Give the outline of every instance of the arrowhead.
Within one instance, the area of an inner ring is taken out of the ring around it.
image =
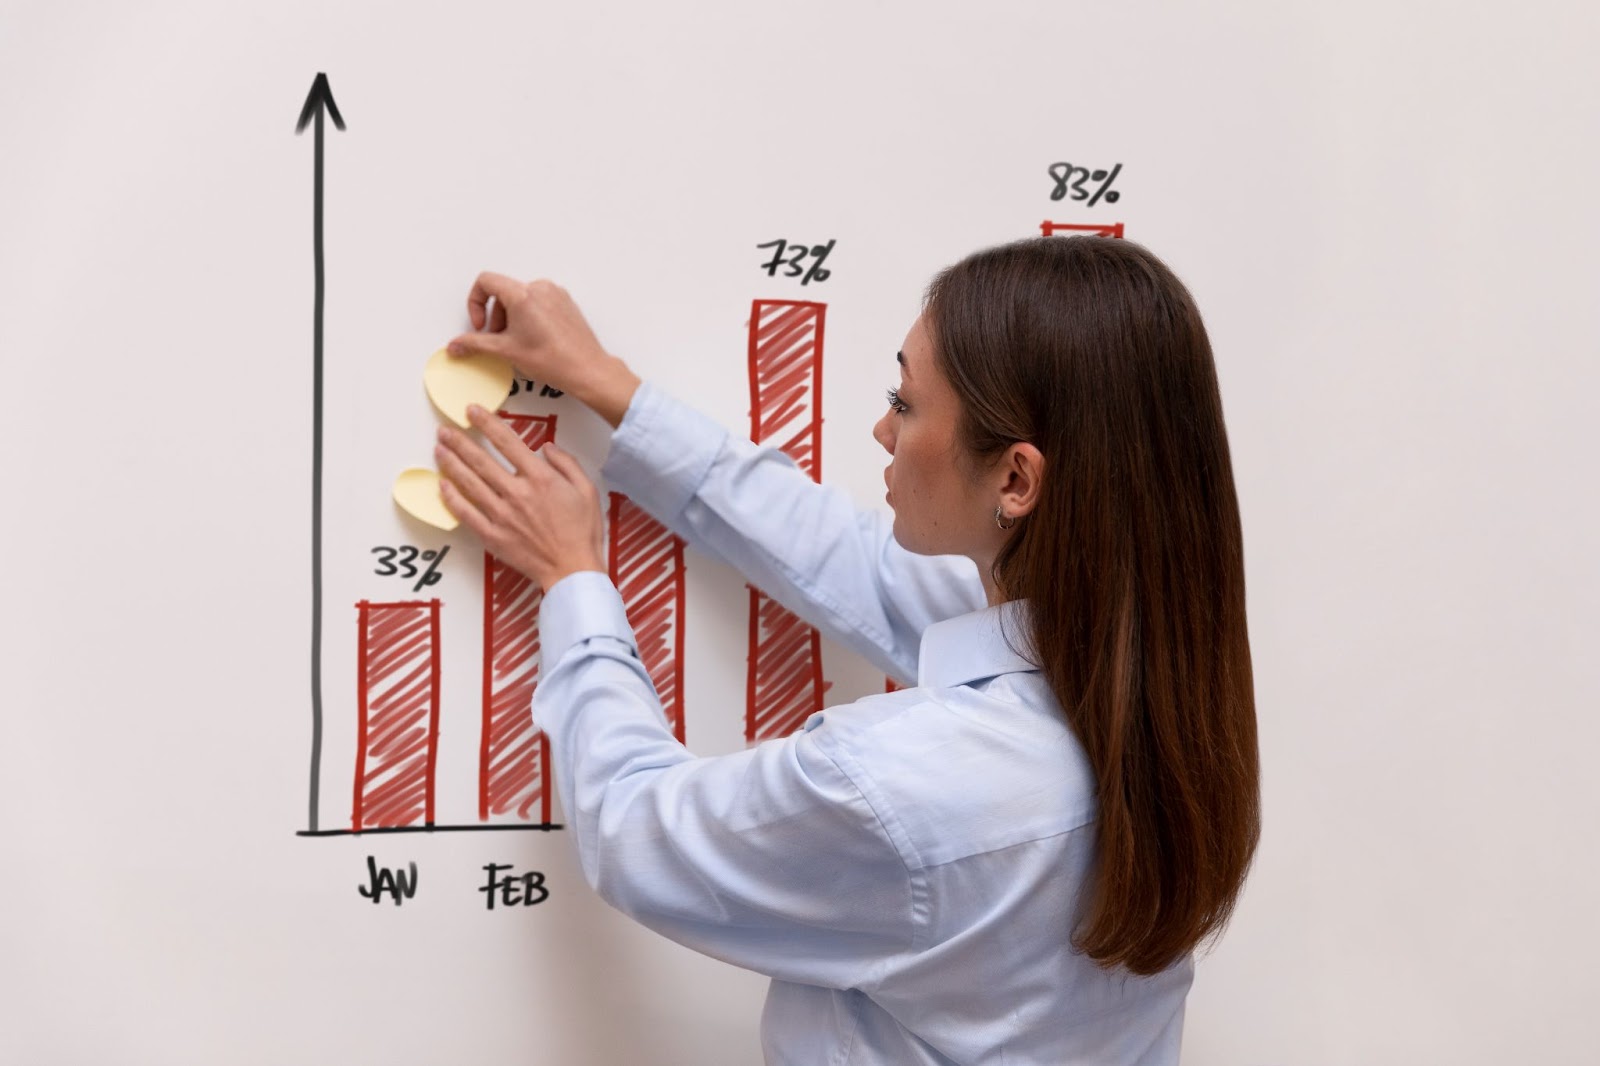
[[[321,108],[325,107],[337,128],[341,130],[346,128],[335,102],[332,97],[326,74],[319,71],[310,89],[297,123],[296,134],[302,132],[313,117]]]

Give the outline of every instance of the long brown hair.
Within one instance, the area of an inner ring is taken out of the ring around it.
[[[1104,236],[1028,239],[977,252],[940,273],[928,288],[924,314],[938,364],[962,402],[957,437],[976,469],[1019,440],[1032,443],[1044,456],[1043,482],[1035,509],[1019,521],[995,560],[992,577],[1006,599],[1027,599],[1032,628],[1019,652],[1039,665],[1095,771],[1098,803],[1097,874],[1071,943],[1101,965],[1147,975],[1162,971],[1226,926],[1252,860],[1260,834],[1259,769],[1241,526],[1215,366],[1206,331],[1188,290],[1164,264],[1138,243]]]

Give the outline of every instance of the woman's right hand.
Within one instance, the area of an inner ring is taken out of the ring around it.
[[[545,279],[526,282],[486,271],[478,276],[468,297],[468,311],[474,330],[451,339],[447,349],[455,356],[481,351],[507,360],[521,376],[572,394],[615,426],[619,424],[641,380],[621,361],[604,350],[578,307],[563,288]]]

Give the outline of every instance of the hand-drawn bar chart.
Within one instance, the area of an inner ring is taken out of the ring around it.
[[[432,824],[434,808],[434,775],[439,727],[439,642],[440,600],[376,603],[363,600],[358,603],[358,739],[351,824],[352,831]]]
[[[531,704],[539,669],[539,608],[544,591],[523,575],[486,552],[484,562],[482,713],[479,765],[479,818],[484,821],[507,816],[519,821],[550,822],[549,754],[547,738],[533,726]],[[534,451],[555,437],[556,416],[500,415]]]
[[[751,439],[759,444],[771,444],[790,457],[814,481],[821,477],[821,387],[826,305],[815,301],[753,300],[748,333],[749,380],[751,395]],[[820,634],[758,589],[750,585],[749,644],[746,710],[746,741],[752,743],[792,733],[811,714],[822,709],[822,697],[830,686],[823,681]]]
[[[356,602],[356,711],[349,828],[321,828],[320,819],[324,729],[322,676],[323,248],[322,243],[324,111],[344,130],[324,75],[318,74],[299,114],[297,134],[314,122],[313,213],[313,379],[311,629],[312,746],[307,835],[448,830],[553,828],[549,740],[533,725],[532,703],[539,681],[540,649],[539,610],[545,590],[487,552],[484,557],[477,781],[477,824],[437,824],[441,728],[442,600]],[[685,542],[621,494],[611,494],[608,512],[608,570],[621,595],[643,661],[674,737],[685,738]],[[748,347],[753,441],[777,447],[815,481],[821,476],[821,382],[826,306],[819,302],[759,299],[752,302]],[[747,743],[788,735],[820,706],[830,685],[823,680],[820,634],[764,594],[750,586],[749,653],[745,732]],[[556,415],[501,414],[529,447],[536,449],[556,436]],[[470,755],[460,760],[462,780],[447,782],[445,810],[470,798]],[[411,551],[424,558],[442,559],[447,547]],[[827,272],[813,267],[804,280],[825,280]]]
[[[441,600],[358,603],[359,717],[351,832],[473,828],[467,825],[435,826],[435,769],[439,741]],[[545,590],[489,553],[484,556],[481,710],[478,762],[478,817],[484,828],[552,828],[551,762],[547,737],[533,725],[531,708],[539,677],[540,650],[539,609]],[[675,738],[684,741],[683,663],[686,542],[619,493],[609,499],[609,574],[619,590],[642,657]],[[522,441],[534,450],[555,438],[557,417],[501,413]]]
[[[655,687],[673,735],[681,743],[685,740],[682,677],[684,651],[685,542],[620,493],[611,493],[609,504],[608,573],[621,594],[629,624],[634,630],[641,659]]]

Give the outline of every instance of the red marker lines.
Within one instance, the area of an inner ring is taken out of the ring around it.
[[[543,590],[518,572],[486,553],[484,595],[484,652],[480,751],[479,816],[482,821],[494,815],[511,815],[520,820],[550,821],[549,761],[546,739],[532,724],[531,703],[537,683],[540,644],[537,620]],[[500,415],[533,450],[555,437],[555,416]]]
[[[685,542],[621,494],[611,493],[609,515],[609,572],[621,595],[629,622],[634,631],[642,662],[653,683],[674,736],[681,743],[684,739],[682,688]]]
[[[749,365],[751,396],[751,439],[761,444],[775,444],[815,480],[820,480],[821,444],[820,392],[826,304],[812,302],[755,300],[752,307],[749,342]]]
[[[390,603],[358,602],[358,738],[351,829],[432,824],[434,809],[434,775],[438,730],[439,696],[439,600]]]
[[[1042,236],[1049,237],[1060,231],[1095,234],[1107,237],[1120,238],[1124,236],[1124,223],[1104,224],[1072,224],[1043,221],[1040,228]]]
[[[801,726],[810,715],[822,708],[821,697],[828,687],[822,680],[820,634],[759,590],[751,589],[750,668],[747,677],[747,741],[788,735]]]
[[[821,480],[821,386],[826,304],[806,301],[754,300],[751,311],[748,348],[751,401],[751,437],[757,444],[776,446],[814,480]],[[757,589],[751,588],[746,725],[746,740],[751,743],[792,732],[812,713],[821,709],[823,693],[831,686],[823,681],[819,634]]]

